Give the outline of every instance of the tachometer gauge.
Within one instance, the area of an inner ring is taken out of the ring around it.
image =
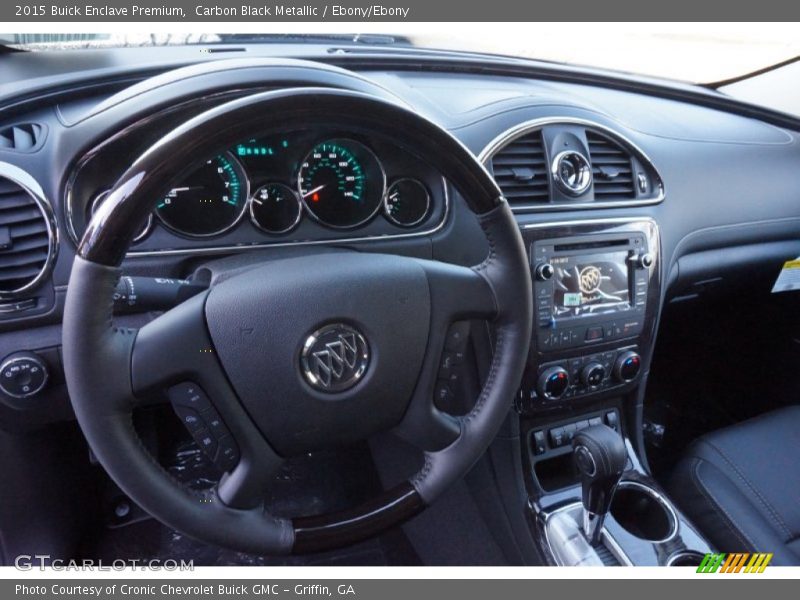
[[[248,181],[243,168],[231,154],[226,152],[205,162],[175,187],[171,189],[157,205],[156,214],[164,224],[175,232],[193,237],[203,237],[221,234],[235,225],[243,215],[248,195]]]
[[[267,183],[257,189],[250,200],[250,214],[252,222],[259,228],[268,233],[275,234],[285,233],[293,229],[300,221],[302,214],[302,207],[295,191],[286,185],[279,183]]]
[[[386,184],[385,174],[377,158],[365,145],[352,140],[334,139],[317,144],[302,162],[298,175],[298,189],[305,205],[311,215],[325,225],[336,228],[350,228],[363,224],[375,215],[380,207]]]

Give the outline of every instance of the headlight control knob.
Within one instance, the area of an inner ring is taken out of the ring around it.
[[[47,383],[49,374],[46,364],[38,355],[30,352],[19,352],[7,356],[0,365],[0,391],[13,398],[27,398],[35,395],[43,390]]]

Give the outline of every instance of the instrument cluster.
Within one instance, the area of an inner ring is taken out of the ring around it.
[[[142,224],[134,242],[139,243],[155,230],[161,228],[178,237],[198,240],[221,237],[247,220],[261,234],[268,236],[288,236],[305,224],[333,232],[360,230],[373,223],[378,235],[407,232],[434,219],[434,201],[443,195],[443,182],[410,157],[383,144],[379,152],[374,141],[335,133],[302,132],[294,134],[247,139],[209,159],[198,163],[194,170],[163,193],[146,223]],[[84,218],[86,223],[108,195],[109,188],[97,189],[86,205]]]

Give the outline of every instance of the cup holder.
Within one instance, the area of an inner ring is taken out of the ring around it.
[[[698,567],[702,562],[704,555],[697,552],[690,551],[686,551],[675,554],[667,560],[667,566],[686,567]]]
[[[678,528],[678,521],[674,510],[660,494],[651,488],[637,482],[625,481],[620,483],[616,489],[611,505],[610,512],[619,525],[631,534],[637,537],[654,543],[665,542],[675,535]]]

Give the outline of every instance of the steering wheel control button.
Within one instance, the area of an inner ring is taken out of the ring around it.
[[[200,446],[213,461],[216,457],[216,454],[218,443],[215,437],[207,429],[202,429],[194,433],[195,442]]]
[[[307,383],[317,390],[329,393],[345,391],[356,385],[364,375],[369,364],[370,352],[365,338],[356,328],[343,323],[335,323],[324,326],[307,337],[303,345],[301,356],[301,371]]]
[[[168,391],[168,397],[173,404],[191,408],[198,412],[211,408],[211,404],[204,392],[197,384],[187,382],[171,387]]]
[[[239,450],[227,427],[218,413],[211,404],[204,392],[195,383],[186,382],[169,388],[168,394],[173,406],[174,411],[197,444],[214,464],[223,471],[231,470],[238,462],[239,456]]]
[[[204,428],[204,423],[200,413],[192,408],[179,405],[175,405],[174,408],[175,412],[181,421],[190,433],[194,433]]]
[[[228,471],[233,469],[239,461],[239,450],[232,437],[226,436],[218,440],[218,445],[216,457],[214,460],[215,464],[223,471]]]
[[[19,399],[32,397],[42,391],[46,386],[49,376],[48,368],[42,359],[32,353],[16,353],[9,356],[0,364],[0,390],[8,396]]]
[[[452,351],[465,351],[469,334],[469,322],[465,321],[461,321],[451,324],[448,330],[445,342],[445,349]]]

